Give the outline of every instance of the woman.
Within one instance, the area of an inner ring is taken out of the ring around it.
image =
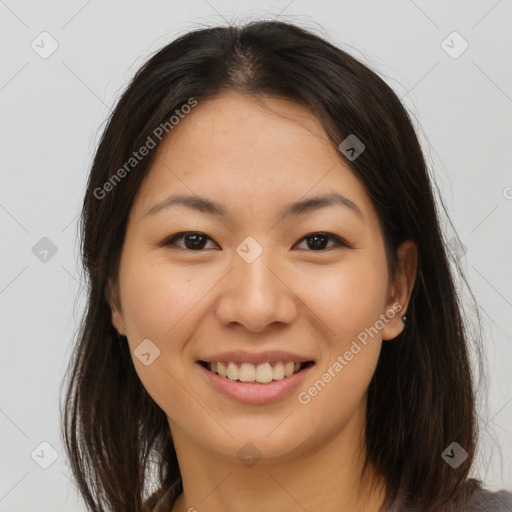
[[[160,50],[140,69],[114,109],[95,156],[83,205],[82,252],[89,283],[88,305],[70,369],[63,423],[66,446],[81,494],[91,510],[138,511],[302,510],[393,511],[512,510],[512,495],[483,491],[481,482],[467,477],[474,459],[476,438],[475,399],[468,356],[469,340],[448,260],[424,157],[408,115],[392,90],[371,70],[340,49],[295,25],[278,22],[255,22],[242,27],[212,28],[190,32]]]

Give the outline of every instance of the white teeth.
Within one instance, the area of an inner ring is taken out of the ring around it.
[[[227,371],[225,366],[222,362],[218,362],[217,365],[217,372],[220,376],[225,377],[227,377]],[[213,369],[212,367],[212,371],[214,371]]]
[[[239,371],[238,367],[235,363],[230,361],[228,364],[227,371],[227,377],[232,380],[238,380],[238,377]]]
[[[255,380],[256,378],[256,371],[254,365],[246,363],[242,363],[240,367],[240,369],[238,373],[238,379],[243,382],[250,382]]]
[[[212,363],[208,365],[212,372],[217,373],[222,377],[228,378],[231,380],[245,382],[257,382],[263,384],[269,383],[275,380],[281,380],[287,377],[291,377],[295,373],[299,371],[301,367],[301,363],[287,362],[278,361],[272,366],[270,362],[254,365],[250,363],[241,363],[240,367],[232,361],[227,362],[227,364],[222,362]]]
[[[268,363],[259,364],[256,369],[256,381],[260,383],[267,383],[273,381],[273,373],[272,366]]]
[[[273,379],[276,380],[280,380],[284,378],[285,376],[285,371],[283,362],[279,361],[274,365],[273,370]]]

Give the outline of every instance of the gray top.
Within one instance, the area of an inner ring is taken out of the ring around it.
[[[470,506],[461,512],[512,512],[512,493],[504,490],[497,492],[493,492],[483,489],[477,488],[473,494],[473,500]],[[151,512],[170,512],[177,498],[183,490],[181,478],[179,478],[165,493],[155,505]],[[401,510],[383,511],[384,512],[406,512]]]
[[[487,491],[488,490],[476,489],[473,495],[475,503],[467,512],[493,511],[494,512],[512,512],[512,493],[504,490],[494,493]]]

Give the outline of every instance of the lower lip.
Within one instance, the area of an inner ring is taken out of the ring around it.
[[[265,404],[275,402],[288,396],[300,385],[314,365],[309,366],[289,377],[286,377],[281,380],[277,380],[267,384],[251,383],[246,383],[235,381],[212,372],[200,364],[196,363],[213,386],[219,391],[237,401],[249,404]]]

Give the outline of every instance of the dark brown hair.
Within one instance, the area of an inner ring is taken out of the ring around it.
[[[407,314],[407,328],[395,341],[383,344],[379,362],[367,393],[366,461],[387,478],[390,502],[401,503],[407,510],[442,511],[465,501],[478,482],[466,479],[475,455],[476,429],[475,400],[468,354],[468,336],[440,222],[427,165],[409,115],[392,89],[374,71],[328,41],[294,24],[274,21],[259,21],[243,25],[193,30],[164,47],[148,60],[136,74],[112,112],[96,152],[85,195],[81,220],[81,247],[87,282],[87,305],[67,374],[68,381],[63,412],[63,436],[74,476],[87,506],[92,510],[142,511],[147,492],[147,478],[154,456],[159,490],[148,503],[152,503],[181,476],[166,415],[148,394],[135,371],[127,343],[120,343],[112,323],[107,284],[109,278],[116,282],[128,215],[135,195],[150,168],[155,151],[151,152],[105,194],[104,186],[161,125],[192,98],[199,102],[231,90],[255,99],[265,94],[290,98],[310,108],[320,120],[335,148],[350,134],[355,134],[367,148],[352,162],[339,153],[368,192],[382,223],[390,275],[397,270],[396,249],[403,240],[412,239],[418,247],[418,272]],[[442,459],[441,452],[455,440],[468,452],[468,459],[455,470]]]

